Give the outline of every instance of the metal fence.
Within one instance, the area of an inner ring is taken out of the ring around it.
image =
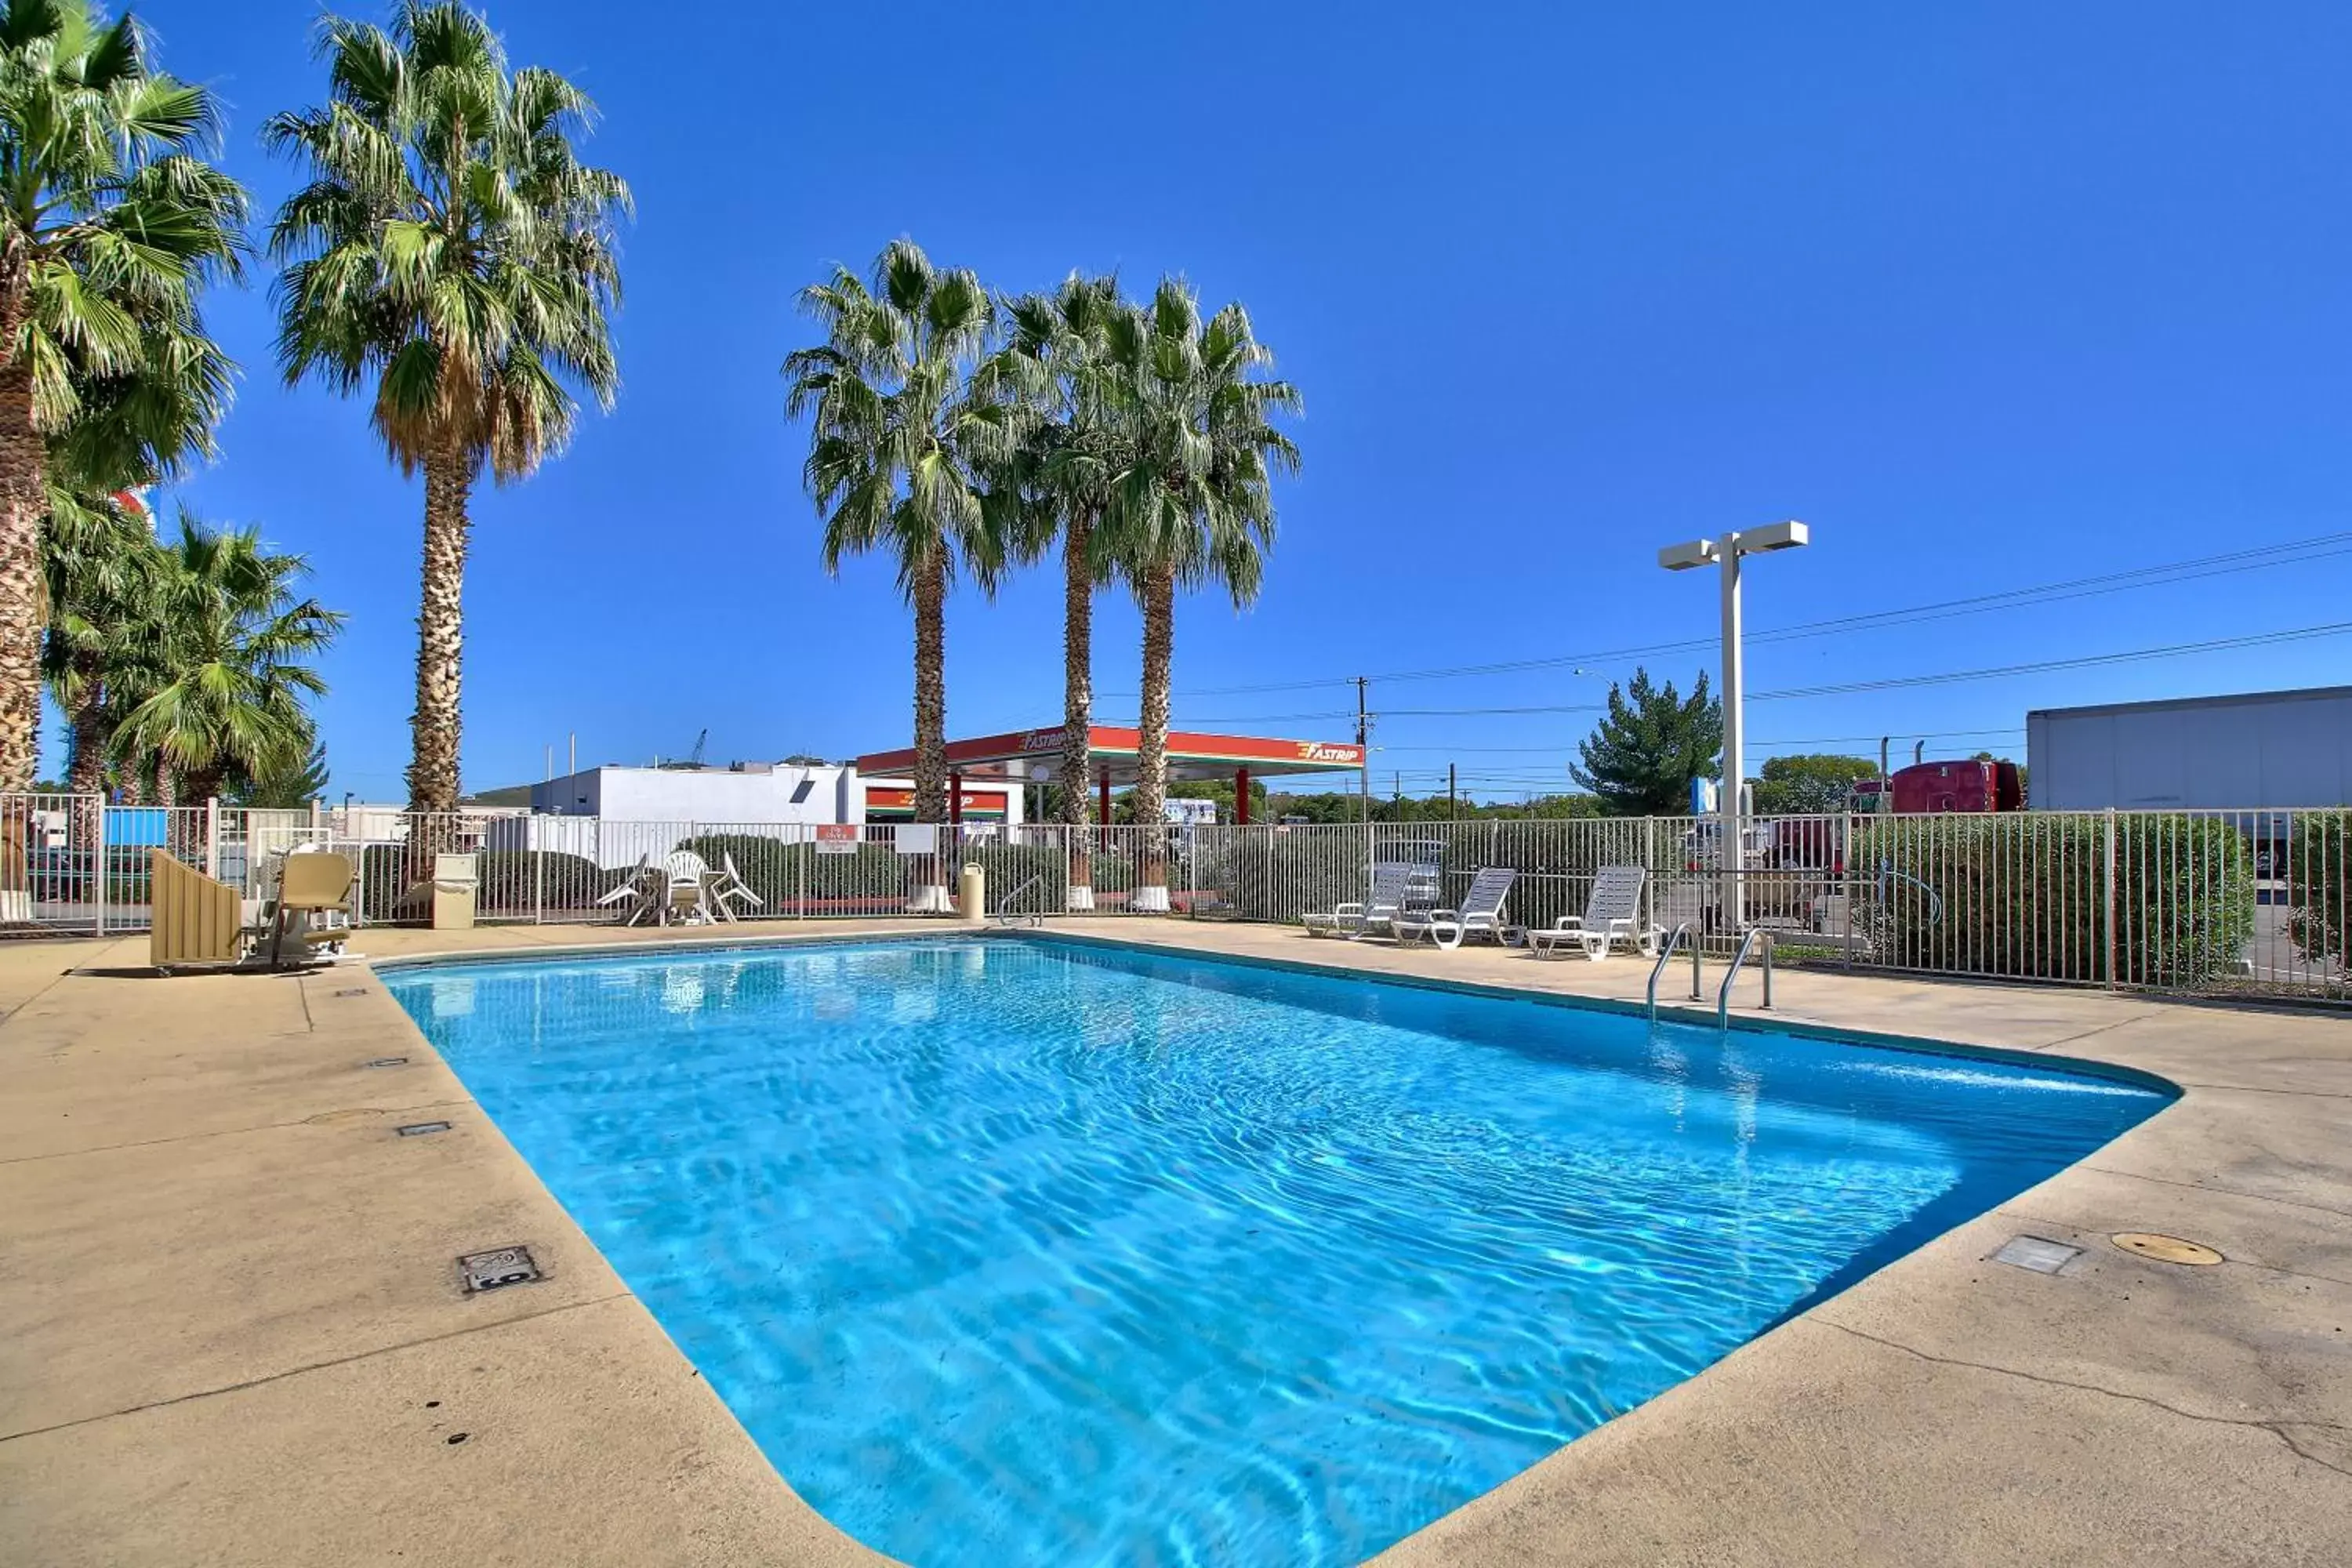
[[[1506,919],[1542,926],[1584,910],[1600,867],[1644,867],[1643,921],[1714,939],[1753,924],[1773,929],[1781,952],[1856,968],[2213,994],[2294,994],[2352,1001],[2352,810],[1785,816],[1750,824],[1728,882],[1719,823],[1693,817],[1066,828],[1058,825],[821,827],[803,824],[626,821],[507,813],[406,814],[109,805],[87,795],[0,795],[0,931],[110,934],[146,929],[151,855],[160,848],[238,889],[255,913],[271,895],[283,854],[303,845],[345,852],[359,869],[357,920],[366,925],[424,916],[436,853],[475,856],[480,921],[559,922],[622,918],[642,869],[688,853],[740,883],[737,911],[752,921],[876,917],[948,909],[965,865],[982,868],[989,913],[1139,915],[1287,923],[1363,895],[1379,864],[1405,865],[1408,905],[1450,906],[1481,867],[1514,870]]]

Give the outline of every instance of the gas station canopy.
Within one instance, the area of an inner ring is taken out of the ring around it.
[[[1255,778],[1352,770],[1362,765],[1365,749],[1353,743],[1231,736],[1171,731],[1167,739],[1167,776],[1171,780],[1231,780],[1243,772]],[[1063,730],[1057,726],[951,742],[945,748],[949,769],[967,779],[1003,779],[1029,783],[1053,781],[1060,766]],[[1139,733],[1133,728],[1093,726],[1089,734],[1096,785],[1129,786],[1137,781]],[[909,748],[857,757],[856,765],[861,775],[904,776],[914,769],[915,751]]]

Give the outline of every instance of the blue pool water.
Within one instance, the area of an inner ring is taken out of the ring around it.
[[[865,1542],[923,1568],[1024,1564],[1340,1564],[1359,1561],[1716,1360],[1779,1319],[2071,1163],[2162,1105],[2162,1092],[2110,1078],[1780,1035],[1659,1026],[1612,1014],[1042,941],[943,940],[406,971],[386,982],[475,1095],[805,1499]]]

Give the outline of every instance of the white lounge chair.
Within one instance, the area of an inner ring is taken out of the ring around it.
[[[1563,949],[1578,949],[1590,960],[1600,961],[1620,942],[1646,956],[1654,956],[1660,927],[1643,924],[1639,917],[1646,871],[1635,866],[1603,866],[1597,870],[1588,905],[1582,915],[1561,915],[1552,929],[1529,929],[1526,938],[1531,954],[1538,957],[1557,956]]]
[[[722,872],[710,879],[709,905],[722,919],[736,920],[741,918],[732,902],[739,901],[746,908],[763,908],[763,901],[749,886],[733,862],[730,852],[722,851]]]
[[[600,908],[627,902],[632,906],[624,921],[624,925],[632,925],[654,910],[656,875],[650,854],[643,855],[625,880],[594,900]]]
[[[1458,909],[1439,909],[1402,912],[1393,922],[1394,934],[1400,945],[1425,937],[1441,949],[1454,950],[1472,935],[1485,935],[1507,945],[1518,933],[1503,923],[1505,903],[1517,873],[1509,868],[1481,868],[1475,872]]]
[[[1340,902],[1330,911],[1307,913],[1303,920],[1309,935],[1343,935],[1352,940],[1372,927],[1390,925],[1400,911],[1413,868],[1403,862],[1381,862],[1374,865],[1371,887],[1363,901]]]

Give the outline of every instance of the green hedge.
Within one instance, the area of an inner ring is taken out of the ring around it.
[[[2238,974],[2254,926],[2252,860],[2244,837],[2229,823],[2175,815],[2116,816],[2114,975],[2107,974],[2106,821],[2097,817],[2023,813],[1875,820],[1861,829],[1848,859],[1857,895],[1874,913],[1874,957],[1894,965],[2025,978],[2171,986],[2204,985]]]
[[[2352,813],[2332,812],[2303,816],[2295,819],[2294,838],[2282,848],[2291,911],[2287,924],[2291,939],[2308,960],[2352,967]]]

